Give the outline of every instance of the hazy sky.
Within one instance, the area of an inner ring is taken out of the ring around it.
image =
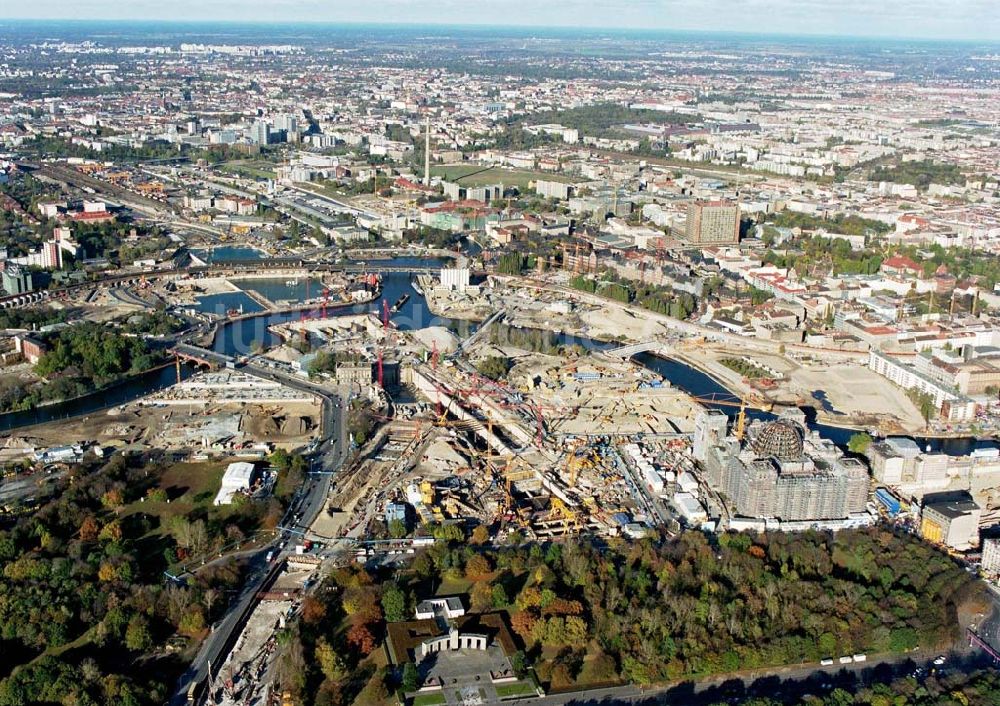
[[[485,24],[679,29],[974,39],[1000,41],[1000,0],[369,0],[139,0],[4,0],[0,5],[0,18],[219,20],[260,21],[390,22],[432,24]]]

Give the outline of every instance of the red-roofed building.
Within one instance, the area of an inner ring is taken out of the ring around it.
[[[908,257],[896,255],[884,261],[881,266],[881,271],[886,274],[904,275],[911,276],[923,276],[923,267]]]
[[[115,215],[107,211],[97,211],[89,212],[85,211],[72,214],[71,217],[74,221],[81,222],[93,223],[110,222],[115,220]]]

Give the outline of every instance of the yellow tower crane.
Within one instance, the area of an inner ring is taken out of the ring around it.
[[[745,395],[741,397],[740,408],[737,418],[734,430],[734,435],[737,440],[742,441],[744,438],[746,430],[746,420],[747,398]]]

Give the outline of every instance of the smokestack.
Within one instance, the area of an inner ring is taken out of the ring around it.
[[[424,183],[425,186],[430,186],[430,116],[428,115],[426,119],[425,144],[425,160]]]

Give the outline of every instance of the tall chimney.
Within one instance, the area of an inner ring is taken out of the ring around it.
[[[426,186],[430,186],[430,116],[428,115],[426,119],[425,144],[425,161],[424,184]]]

